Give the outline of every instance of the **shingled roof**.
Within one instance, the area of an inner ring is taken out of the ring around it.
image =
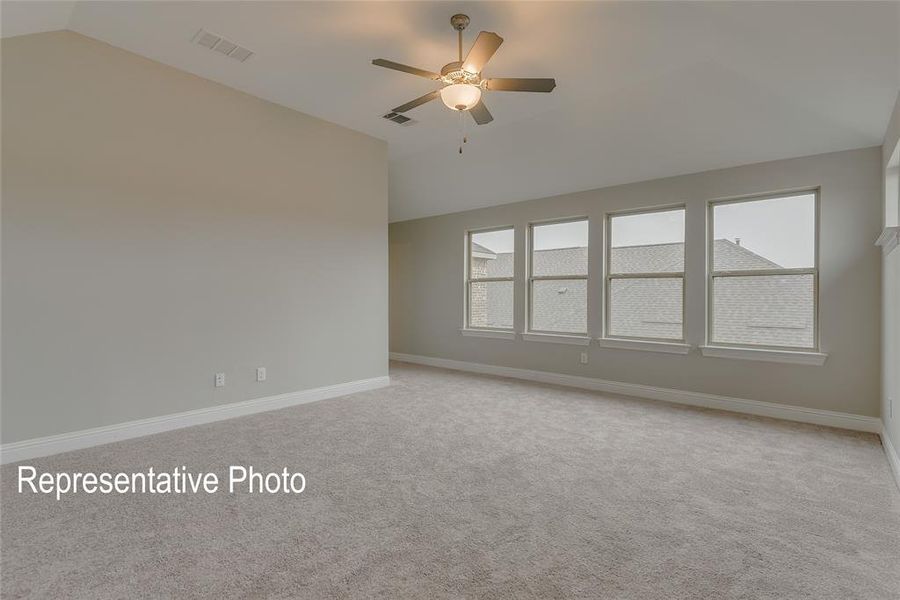
[[[715,341],[730,343],[749,343],[809,347],[813,345],[812,276],[789,275],[717,278],[715,310]],[[619,279],[612,283],[610,310],[611,335],[671,339],[682,338],[683,291],[681,279],[659,278],[655,279]],[[587,291],[585,280],[536,281],[532,296],[533,330],[574,332],[586,332],[585,312]],[[611,248],[610,264],[612,273],[683,272],[684,256],[683,243],[670,243]],[[534,254],[534,275],[587,274],[587,247],[537,250]],[[754,270],[780,268],[778,264],[729,240],[714,240],[715,270]],[[480,325],[492,327],[511,327],[513,320],[512,287],[499,285],[487,295],[486,312]],[[507,276],[512,272],[513,253],[495,253],[481,245],[472,250],[483,256],[486,277]]]
[[[615,247],[611,249],[610,263],[611,273],[635,273],[678,272],[684,270],[684,243],[674,243]],[[586,246],[546,250],[539,250],[534,253],[534,275],[587,274],[588,253]],[[716,270],[740,270],[781,268],[778,264],[726,239],[717,239],[714,245]],[[472,252],[496,257],[486,264],[488,277],[506,276],[510,271],[513,253],[496,253],[483,246],[473,243]]]
[[[495,252],[477,243],[472,242],[471,246],[471,250],[473,254],[480,254],[492,256],[496,256]]]

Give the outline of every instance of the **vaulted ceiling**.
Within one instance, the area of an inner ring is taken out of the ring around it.
[[[3,36],[66,28],[243,91],[386,140],[390,148],[390,219],[401,220],[709,169],[880,144],[900,85],[900,3],[894,2],[301,2],[238,2],[209,0],[200,2],[2,2]],[[552,94],[488,93],[486,100],[496,120],[479,128],[469,123],[469,142],[463,155],[457,153],[459,120],[438,101],[408,112],[418,123],[404,128],[380,118],[390,108],[434,89],[434,82],[370,65],[377,56],[437,71],[456,56],[456,39],[448,18],[459,11],[472,17],[465,44],[469,45],[479,30],[496,31],[506,40],[485,70],[486,76],[556,77],[558,86]],[[220,34],[256,53],[246,62],[233,61],[190,42],[200,28]]]

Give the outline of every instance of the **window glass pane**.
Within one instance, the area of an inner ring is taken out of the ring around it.
[[[610,274],[630,273],[684,272],[684,226],[685,212],[684,208],[646,213],[612,216],[610,220]]]
[[[513,281],[500,281],[498,282],[472,282],[470,286],[469,309],[469,326],[474,327],[505,328],[509,329],[513,328]]]
[[[514,229],[504,229],[506,230],[474,233],[470,235],[471,251],[470,274],[472,279],[500,277],[513,277],[514,249]]]
[[[588,251],[588,223],[586,219],[580,221],[533,226],[532,237],[533,246],[532,253],[532,275],[540,276],[587,275]]]
[[[713,205],[714,242],[713,246],[714,270],[721,271],[790,268],[813,268],[815,261],[815,194],[804,195]]]
[[[587,329],[586,319],[587,301],[587,281],[583,279],[569,280],[537,280],[532,282],[532,330],[572,333],[586,333]]]
[[[713,308],[712,341],[719,343],[729,343],[812,348],[814,344],[814,276],[796,275],[713,277]]]
[[[610,281],[609,332],[610,336],[670,339],[683,339],[682,317],[683,313],[683,278],[668,278],[614,279]]]

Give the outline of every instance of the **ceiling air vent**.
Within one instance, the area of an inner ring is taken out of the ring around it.
[[[218,35],[202,29],[200,29],[191,40],[193,42],[210,50],[212,50],[234,59],[240,62],[244,62],[253,55],[253,52],[234,43]]]
[[[413,125],[418,122],[399,113],[391,112],[384,115],[383,114],[383,118],[403,126],[409,126]]]

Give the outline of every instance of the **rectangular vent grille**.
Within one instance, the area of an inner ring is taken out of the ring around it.
[[[383,114],[383,118],[403,126],[409,126],[413,125],[417,123],[417,121],[398,113],[394,112],[391,112],[384,115]]]
[[[244,62],[255,53],[234,43],[214,33],[200,29],[192,39],[194,43],[234,59],[240,62]]]

